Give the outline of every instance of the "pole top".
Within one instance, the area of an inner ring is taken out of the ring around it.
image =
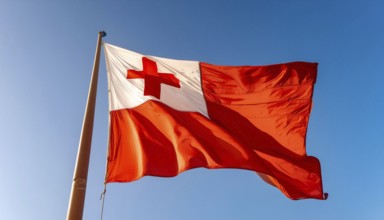
[[[107,35],[105,31],[100,31],[99,34],[101,34],[101,37],[105,37]]]

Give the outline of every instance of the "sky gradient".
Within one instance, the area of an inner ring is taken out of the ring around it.
[[[307,153],[321,159],[324,191],[330,193],[327,201],[310,200],[291,201],[278,190],[265,183],[253,172],[241,170],[217,170],[193,169],[173,178],[146,177],[133,183],[108,184],[103,219],[216,220],[299,219],[364,219],[377,220],[384,219],[384,162],[383,117],[384,99],[383,93],[384,67],[384,2],[379,0],[349,1],[266,1],[203,0],[185,1],[99,1],[0,0],[0,151],[1,192],[0,201],[0,218],[13,220],[36,219],[42,220],[65,219],[66,215],[76,157],[98,32],[104,29],[107,33],[106,42],[145,54],[176,59],[197,60],[219,65],[263,65],[295,61],[319,62],[318,75],[313,98],[314,102],[307,135]],[[100,194],[103,190],[108,127],[107,81],[104,54],[102,50],[93,140],[84,215],[84,219],[99,219],[101,210]]]

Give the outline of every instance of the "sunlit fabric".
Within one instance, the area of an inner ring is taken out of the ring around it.
[[[193,61],[182,61],[143,55],[104,43],[109,81],[110,113],[110,135],[106,182],[130,182],[148,175],[152,176],[173,177],[186,170],[201,167],[212,169],[219,168],[236,168],[255,171],[267,182],[275,186],[291,199],[301,199],[305,198],[326,199],[322,186],[320,164],[318,158],[307,156],[305,142],[308,122],[312,104],[313,87],[316,80],[317,63],[297,62],[264,66],[219,66]]]

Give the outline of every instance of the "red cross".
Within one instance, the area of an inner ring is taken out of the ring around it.
[[[143,78],[144,80],[144,95],[150,95],[160,99],[161,85],[161,83],[169,85],[175,87],[180,88],[179,79],[178,79],[171,73],[159,73],[158,71],[156,62],[151,60],[147,57],[143,57],[142,60],[143,65],[143,69],[142,71],[130,70],[127,71],[127,79]]]

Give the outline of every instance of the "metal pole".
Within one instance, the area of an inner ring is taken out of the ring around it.
[[[97,87],[99,67],[100,56],[101,42],[102,37],[106,36],[106,34],[103,30],[98,33],[98,38],[97,43],[93,69],[89,90],[85,113],[84,116],[77,157],[74,173],[70,198],[68,208],[67,216],[67,220],[81,220],[83,216],[83,212],[86,190],[87,179],[91,146],[95,108]]]

